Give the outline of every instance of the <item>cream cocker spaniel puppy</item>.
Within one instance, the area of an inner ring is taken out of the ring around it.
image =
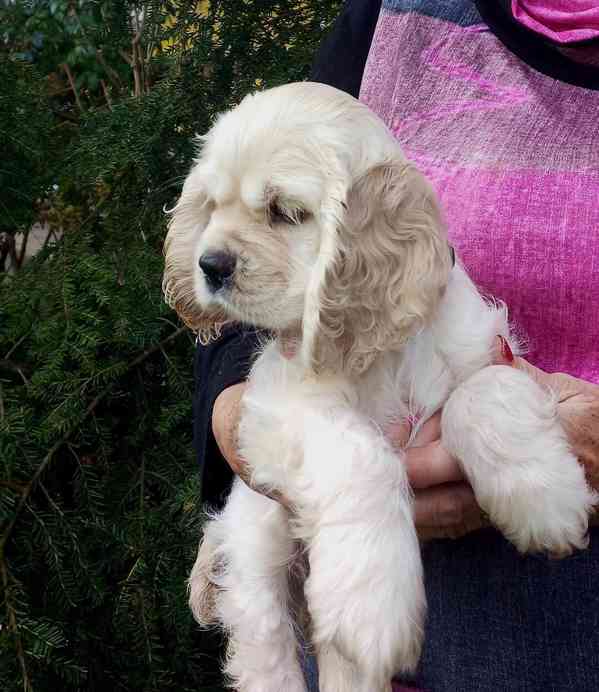
[[[556,399],[519,370],[491,364],[496,335],[511,339],[505,307],[483,300],[460,263],[453,264],[437,202],[429,184],[407,159],[383,123],[357,100],[328,86],[301,82],[250,95],[237,107],[219,118],[206,137],[174,210],[166,242],[165,297],[201,339],[217,338],[221,324],[235,320],[264,328],[278,335],[266,344],[254,364],[243,403],[238,445],[255,485],[285,495],[293,512],[236,480],[224,510],[207,523],[190,580],[190,605],[200,624],[219,623],[230,635],[226,671],[240,692],[305,692],[290,576],[299,546],[308,554],[309,572],[302,586],[310,622],[308,638],[318,660],[321,692],[388,692],[392,675],[416,667],[422,642],[425,600],[419,544],[413,521],[412,496],[401,455],[380,432],[397,419],[425,420],[442,407],[443,446],[460,462],[482,509],[519,551],[545,551],[560,555],[585,546],[589,511],[596,500],[556,418]],[[281,342],[298,338],[295,356],[282,357]]]

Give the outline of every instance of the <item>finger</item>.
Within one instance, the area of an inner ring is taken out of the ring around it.
[[[525,373],[538,384],[543,387],[547,387],[550,383],[549,381],[551,376],[549,374],[533,365],[523,358],[515,356],[513,365],[515,368]]]
[[[418,527],[417,532],[419,539],[423,542],[435,539],[456,539],[464,536],[471,532],[491,526],[489,522],[483,513],[479,511],[475,511],[468,515],[461,524],[448,527]]]
[[[238,430],[241,414],[241,400],[245,391],[246,382],[229,387],[220,394],[214,404],[212,422],[215,439],[222,454],[234,473],[250,487],[254,490],[280,503],[289,509],[290,505],[286,497],[276,490],[271,488],[261,487],[253,483],[250,471],[245,461],[238,453]]]
[[[410,447],[423,446],[440,438],[441,430],[441,412],[439,411],[429,418],[418,430]],[[400,421],[392,423],[386,428],[386,435],[396,449],[404,449],[412,434],[413,426],[411,421],[405,419]]]
[[[420,538],[457,537],[486,525],[486,520],[477,503],[471,487],[465,483],[455,483],[445,486],[421,491],[416,494],[414,506],[414,520]]]
[[[539,385],[544,388],[553,391],[557,397],[559,402],[565,401],[571,397],[574,397],[591,387],[597,386],[584,382],[565,373],[548,373],[530,363],[525,359],[520,357],[515,357],[513,365],[515,368],[525,373]]]
[[[256,492],[263,495],[280,504],[290,511],[294,511],[294,509],[288,498],[279,491],[275,489],[262,487],[256,484],[252,484],[248,479],[241,477],[246,484]]]
[[[410,421],[403,419],[405,420],[396,421],[389,424],[386,428],[385,432],[386,436],[396,450],[402,450],[408,442],[412,432],[412,425]]]
[[[405,452],[405,465],[411,486],[415,489],[424,489],[446,483],[464,480],[464,475],[457,461],[448,453],[439,440],[420,447],[410,447]]]
[[[558,404],[558,414],[562,425],[565,431],[573,452],[584,467],[588,483],[594,488],[599,490],[599,397],[590,397],[585,392],[565,398]]]
[[[412,447],[419,447],[427,445],[441,438],[441,411],[438,411],[421,426],[416,434],[411,446]]]
[[[554,375],[547,373],[533,365],[523,358],[519,356],[514,356],[510,345],[508,341],[505,337],[498,335],[495,340],[493,351],[493,363],[497,365],[506,365],[511,366],[526,373],[538,384],[542,386],[551,386],[551,379],[555,377],[560,377],[561,374]]]
[[[416,493],[414,507],[414,520],[417,528],[444,529],[460,525],[467,519],[480,512],[472,489],[468,484],[461,482],[424,490]]]

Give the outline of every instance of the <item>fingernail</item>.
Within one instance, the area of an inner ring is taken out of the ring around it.
[[[510,346],[506,339],[500,335],[499,338],[501,342],[501,352],[504,359],[510,364],[514,362],[514,356]]]

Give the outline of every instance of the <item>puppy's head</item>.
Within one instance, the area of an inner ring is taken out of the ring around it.
[[[405,159],[396,142],[380,120],[354,98],[328,86],[300,82],[246,97],[238,107],[220,117],[203,141],[202,151],[187,179],[172,217],[165,245],[166,262],[164,288],[167,300],[204,340],[216,335],[223,321],[241,321],[276,331],[302,334],[301,357],[311,371],[364,371],[381,352],[398,348],[430,318],[446,284],[451,262],[437,205],[427,181]]]

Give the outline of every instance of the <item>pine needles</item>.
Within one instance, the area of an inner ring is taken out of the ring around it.
[[[186,580],[194,558],[202,520],[191,433],[193,339],[161,299],[164,208],[173,204],[194,155],[193,136],[206,130],[217,113],[229,107],[250,90],[306,77],[316,49],[340,4],[318,0],[229,0],[131,3],[125,0],[75,3],[57,1],[3,3],[0,7],[0,408],[0,689],[7,691],[106,690],[144,692],[222,690],[216,655],[218,640],[195,627],[186,605]]]

